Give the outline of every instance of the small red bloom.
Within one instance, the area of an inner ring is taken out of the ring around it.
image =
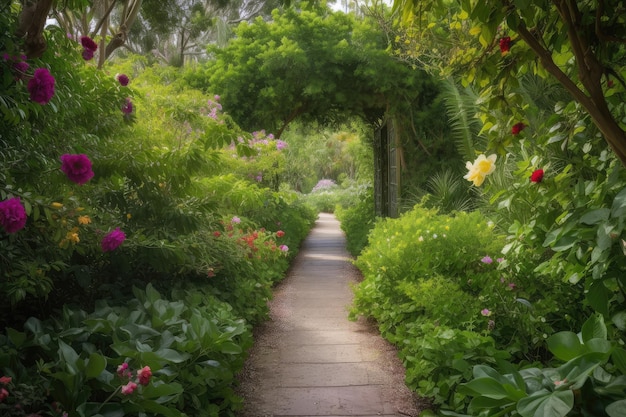
[[[221,232],[219,231],[214,231],[213,233],[214,237],[219,237],[221,236]]]
[[[511,42],[511,38],[507,36],[508,37],[504,37],[499,40],[499,45],[501,52],[502,55],[506,55],[510,50]]]
[[[276,236],[279,237],[279,238],[284,236],[285,234],[285,232],[281,230],[280,230],[276,232]]]
[[[530,179],[531,182],[538,183],[542,181],[544,175],[544,171],[541,169],[537,169],[531,174]]]
[[[149,384],[152,374],[151,370],[149,366],[145,366],[145,367],[137,371],[138,382],[142,385],[146,386],[147,385]]]
[[[1,376],[3,377],[0,377],[0,384],[4,385],[8,385],[12,381],[12,377],[5,376]]]
[[[524,123],[520,122],[519,122],[512,126],[512,128],[511,131],[513,135],[518,135],[526,126]]]
[[[1,402],[9,396],[9,392],[4,388],[0,388],[0,402]]]

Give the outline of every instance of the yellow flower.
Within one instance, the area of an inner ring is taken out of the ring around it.
[[[91,220],[89,216],[85,215],[83,216],[79,216],[78,219],[78,223],[81,225],[86,225],[91,223]]]
[[[73,244],[76,244],[80,242],[80,237],[79,239],[78,233],[74,232],[68,232],[66,236],[66,239]]]
[[[51,202],[51,207],[55,209],[61,209],[63,206],[63,204],[58,202],[53,202],[52,204]]]
[[[469,181],[473,182],[474,186],[481,186],[487,176],[495,170],[495,162],[498,157],[494,154],[487,157],[483,154],[480,154],[476,160],[472,163],[468,161],[466,164],[466,168],[468,169],[468,173],[463,177]]]
[[[129,213],[128,212],[126,216],[128,221],[129,220],[132,218],[132,215]]]

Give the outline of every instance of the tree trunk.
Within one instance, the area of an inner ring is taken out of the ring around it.
[[[43,30],[52,5],[52,0],[39,0],[34,3],[23,7],[20,13],[19,20],[19,24],[16,35],[24,39],[24,53],[30,59],[41,57],[47,48],[47,44],[43,35]]]

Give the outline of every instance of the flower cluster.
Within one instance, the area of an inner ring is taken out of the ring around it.
[[[218,112],[222,110],[222,106],[219,102],[220,98],[220,96],[215,94],[213,100],[209,99],[207,102],[207,106],[209,111],[208,116],[209,117],[215,120],[218,120]]]
[[[95,53],[98,48],[98,45],[90,37],[86,36],[82,36],[80,39],[81,45],[83,46],[83,50],[82,55],[83,59],[87,61],[92,59]]]
[[[469,181],[473,182],[474,186],[480,186],[484,181],[487,175],[491,174],[495,169],[495,164],[497,157],[495,154],[493,154],[487,157],[482,153],[473,163],[469,162],[470,161],[466,162],[466,168],[468,169],[468,173],[463,177]]]
[[[540,169],[537,169],[531,174],[530,179],[531,182],[538,183],[542,181],[544,176],[544,170]]]
[[[311,192],[313,193],[318,192],[329,190],[337,187],[337,183],[334,181],[330,179],[323,179],[318,181],[318,182],[313,188]]]
[[[136,371],[136,375],[137,377],[135,381],[132,380],[133,374],[130,370],[127,361],[118,366],[117,370],[117,374],[120,378],[124,380],[128,380],[128,382],[120,387],[120,392],[124,395],[130,395],[137,389],[138,385],[148,386],[152,376],[152,372],[150,366],[145,366]]]
[[[34,71],[34,73],[27,85],[27,91],[28,89],[32,101],[42,105],[47,104],[52,98],[55,92],[55,80],[47,68],[39,68]]]
[[[6,53],[2,56],[5,61],[13,61],[12,68],[15,74],[16,81],[25,80],[27,71],[31,67],[26,61],[27,57],[25,55],[17,56],[12,56]]]
[[[7,233],[15,233],[24,228],[27,220],[27,217],[25,209],[21,202],[19,197],[14,197],[0,202],[0,223]]]
[[[503,56],[508,54],[510,50],[511,44],[511,37],[507,36],[502,38],[499,41],[499,45],[501,53]]]
[[[0,385],[3,387],[0,387],[0,402],[2,402],[7,398],[10,396],[9,391],[5,388],[11,383],[12,379],[11,377],[3,376],[1,377],[0,378]]]
[[[126,115],[130,115],[133,111],[133,104],[130,98],[127,97],[125,100],[124,104],[121,107],[121,111]]]

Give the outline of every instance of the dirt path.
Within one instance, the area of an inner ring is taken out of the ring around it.
[[[321,214],[314,228],[306,240],[288,275],[276,288],[270,306],[271,319],[255,330],[255,342],[244,370],[240,375],[238,393],[243,396],[246,405],[240,417],[296,416],[418,416],[419,402],[404,383],[404,370],[396,354],[395,348],[382,339],[375,328],[366,322],[348,322],[347,313],[352,297],[350,285],[360,278],[359,271],[351,263],[345,248],[345,238],[334,215]]]

